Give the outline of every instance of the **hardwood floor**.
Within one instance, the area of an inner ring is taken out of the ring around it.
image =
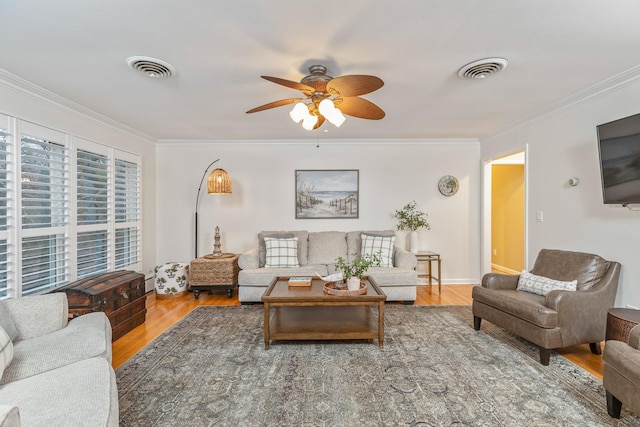
[[[118,367],[176,322],[198,306],[213,305],[240,305],[236,297],[228,298],[224,290],[212,292],[201,291],[199,299],[195,299],[192,292],[173,299],[156,299],[154,291],[147,294],[147,309],[146,322],[128,333],[113,343],[113,363],[114,369]],[[428,286],[418,286],[417,293],[416,305],[471,305],[471,293],[473,285],[442,285],[442,294],[438,294],[437,285],[432,288]],[[604,367],[601,356],[593,355],[587,344],[563,349],[557,352],[601,379]]]

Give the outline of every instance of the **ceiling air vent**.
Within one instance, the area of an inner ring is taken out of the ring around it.
[[[161,60],[149,57],[141,56],[134,56],[127,59],[126,61],[129,66],[135,70],[140,72],[149,77],[154,78],[167,78],[176,75],[177,73],[176,69],[171,65]]]
[[[463,78],[470,79],[483,79],[504,69],[508,65],[508,61],[502,58],[488,58],[472,62],[464,66],[458,70],[458,75]]]

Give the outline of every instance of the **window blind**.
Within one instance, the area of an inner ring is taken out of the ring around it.
[[[115,236],[115,264],[116,268],[123,268],[138,263],[140,258],[140,227],[139,223],[140,215],[140,174],[139,165],[136,163],[116,158],[115,163],[115,221],[116,225]]]
[[[109,214],[109,160],[108,156],[85,150],[78,149],[76,153],[76,181],[77,239],[76,251],[77,259],[77,278],[80,279],[95,274],[108,271],[109,265],[109,249],[110,245],[108,232]]]
[[[22,229],[26,231],[22,233],[21,263],[22,267],[22,296],[37,293],[60,286],[65,283],[68,273],[68,245],[66,237],[68,221],[68,154],[65,145],[28,135],[22,135],[20,148],[21,180]]]
[[[8,209],[9,197],[9,192],[11,176],[9,172],[11,167],[10,156],[10,146],[7,141],[8,133],[6,129],[0,129],[0,298],[8,296],[8,280],[9,258],[10,250],[8,238],[8,231],[10,223],[10,210]]]

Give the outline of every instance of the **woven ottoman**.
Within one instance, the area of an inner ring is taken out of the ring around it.
[[[170,262],[157,266],[155,269],[155,282],[156,299],[164,299],[175,298],[180,296],[187,292],[188,288],[189,264],[180,262]]]
[[[199,299],[199,291],[204,290],[212,290],[217,288],[226,289],[228,298],[233,296],[233,290],[237,285],[239,269],[238,264],[239,254],[224,253],[218,256],[208,255],[191,261],[189,288],[194,292],[195,299]]]

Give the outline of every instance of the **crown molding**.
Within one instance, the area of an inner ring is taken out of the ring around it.
[[[209,145],[213,144],[218,145],[228,145],[232,146],[240,144],[247,145],[342,145],[390,145],[388,144],[398,145],[480,145],[480,140],[473,138],[442,138],[440,139],[339,139],[299,141],[267,139],[261,140],[214,140],[166,139],[158,140],[156,144],[159,147],[165,147],[176,146],[183,147]]]
[[[482,141],[499,136],[521,127],[531,124],[548,116],[554,114],[570,109],[577,105],[608,94],[640,81],[640,65],[632,68],[591,86],[585,89],[556,102],[547,107],[508,125],[495,132],[480,137],[479,140]]]
[[[0,85],[17,92],[20,94],[63,110],[83,119],[88,119],[139,139],[146,143],[155,144],[156,139],[149,135],[132,128],[65,98],[0,68]]]

